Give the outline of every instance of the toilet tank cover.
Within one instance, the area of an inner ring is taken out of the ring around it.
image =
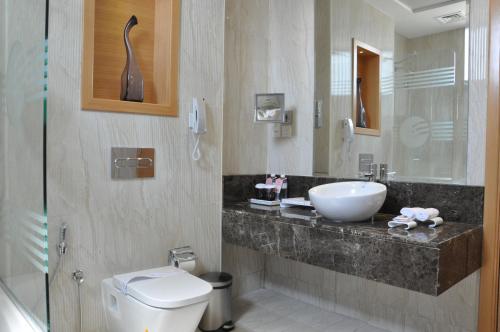
[[[158,268],[113,276],[113,283],[116,288],[139,301],[147,305],[158,308],[170,309],[182,307],[208,300],[209,295],[212,290],[212,286],[208,283],[184,271],[174,267],[168,266],[169,267]]]

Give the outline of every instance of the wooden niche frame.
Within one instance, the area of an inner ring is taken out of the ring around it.
[[[376,136],[380,136],[381,132],[381,85],[380,81],[381,65],[381,51],[365,43],[353,38],[352,45],[352,106],[353,104],[352,117],[356,134]],[[362,98],[367,117],[367,128],[357,126],[358,92],[358,86],[357,82],[358,78],[362,78]]]
[[[180,23],[180,0],[84,0],[84,34],[82,80],[82,108],[86,110],[133,113],[166,116],[178,116],[178,87]],[[144,103],[120,101],[121,75],[126,62],[126,54],[123,38],[123,28],[132,15],[136,15],[139,24],[130,31],[130,38],[139,66],[144,77]]]

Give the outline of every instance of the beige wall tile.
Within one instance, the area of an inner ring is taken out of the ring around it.
[[[227,10],[225,79],[226,83],[224,106],[224,174],[255,174],[269,172],[292,174],[312,174],[312,136],[314,88],[314,0],[261,0],[257,1],[229,0],[226,5]],[[286,108],[294,110],[293,129],[294,134],[292,138],[277,139],[272,137],[272,124],[257,124],[253,123],[254,97],[255,93],[267,93],[285,93]]]
[[[440,296],[435,297],[356,277],[323,269],[298,262],[266,255],[265,288],[274,290],[283,294],[337,313],[361,320],[382,329],[395,332],[408,331],[466,331],[471,332],[476,330],[478,304],[479,272],[474,273]],[[332,281],[336,286],[331,289]]]
[[[80,94],[82,39],[82,1],[55,0],[50,3],[49,107],[48,138],[49,216],[51,249],[57,240],[57,231],[52,229],[62,222],[69,223],[69,251],[63,262],[61,271],[51,292],[52,331],[77,331],[78,320],[76,286],[69,275],[75,268],[83,268],[87,278],[82,287],[83,331],[103,331],[105,327],[100,291],[100,282],[113,274],[166,265],[169,248],[190,244],[199,257],[198,271],[217,270],[221,267],[221,215],[222,197],[221,178],[223,85],[224,33],[224,1],[182,1],[179,110],[179,117],[161,117],[80,111]],[[110,150],[112,146],[152,147],[156,149],[156,178],[147,180],[115,181],[110,180]],[[201,138],[202,161],[194,162],[189,158],[193,143],[188,127],[188,113],[193,95],[205,97],[208,105],[208,133]],[[51,251],[50,262],[52,270],[56,261],[55,254]]]
[[[269,84],[267,78],[269,50],[269,0],[246,1],[242,0],[227,0],[226,5],[225,48],[225,76],[224,109],[223,171],[225,175],[238,174],[261,174],[267,172],[267,124],[254,124],[255,93],[267,93]]]

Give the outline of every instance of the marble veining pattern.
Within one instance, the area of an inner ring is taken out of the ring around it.
[[[227,0],[226,4],[225,45],[225,76],[224,111],[223,170],[224,174],[236,174],[248,172],[267,172],[267,124],[254,124],[254,94],[268,92],[267,67],[269,53],[268,49],[269,21],[271,13],[269,11],[269,0],[255,0],[251,1],[239,0]]]
[[[68,223],[68,253],[63,259],[60,270],[50,291],[52,327],[53,332],[78,331],[79,318],[78,313],[77,288],[70,275],[77,267],[85,271],[85,282],[81,288],[82,298],[83,332],[105,332],[104,312],[101,303],[101,281],[115,274],[139,270],[167,264],[169,248],[185,245],[192,245],[199,258],[198,271],[219,270],[221,266],[222,148],[222,126],[224,55],[224,0],[209,1],[181,0],[181,32],[179,98],[179,117],[163,117],[86,111],[82,111],[80,105],[83,0],[55,0],[50,2],[49,68],[48,157],[50,272],[53,272],[57,257],[55,250],[59,225],[64,222]],[[151,147],[156,148],[156,178],[147,180],[112,181],[110,175],[110,151],[112,146]],[[207,102],[208,131],[201,139],[202,159],[198,162],[191,161],[192,135],[188,128],[188,116],[193,96],[205,97]]]
[[[269,22],[269,51],[268,68],[269,92],[285,93],[285,108],[293,111],[293,137],[280,139],[273,138],[271,125],[268,131],[267,172],[298,174],[312,174],[313,144],[313,114],[314,92],[314,0],[269,0],[269,10],[271,14]]]
[[[332,0],[330,14],[331,26],[330,43],[332,62],[331,92],[330,107],[333,112],[330,118],[330,150],[324,152],[330,155],[328,175],[338,177],[350,177],[357,176],[358,170],[358,153],[374,153],[374,163],[390,162],[392,158],[392,149],[389,148],[393,139],[394,96],[391,88],[381,92],[381,136],[356,135],[353,143],[348,147],[342,139],[341,119],[352,118],[352,37],[382,51],[381,66],[381,78],[382,82],[389,80],[393,77],[394,45],[394,21],[389,17],[362,0],[345,1],[341,0]],[[298,175],[309,175],[312,173],[294,173]]]
[[[224,132],[224,175],[260,172],[280,172],[304,174],[312,174],[312,136],[314,88],[314,0],[260,0],[256,1],[238,0],[226,0],[225,57]],[[285,93],[286,108],[294,111],[293,137],[282,139],[273,137],[271,124],[257,124],[253,123],[254,97],[255,93]]]
[[[441,216],[448,222],[457,222],[483,224],[484,188],[479,186],[470,186],[439,184],[400,182],[392,181],[387,183],[387,197],[385,203],[380,212],[391,214],[398,214],[401,208],[407,206],[434,207],[440,210]],[[224,202],[243,202],[253,197],[255,184],[265,182],[265,175],[224,176]],[[289,180],[288,187],[289,197],[308,197],[308,190],[319,185],[341,181],[349,181],[349,179],[342,179],[325,177],[287,176]]]
[[[488,74],[489,30],[489,0],[475,0],[470,2],[470,29],[469,33],[470,39],[469,45],[470,45],[469,55],[470,59],[469,88],[468,140],[467,165],[467,184],[474,185],[484,185],[484,181],[486,145],[486,129]]]
[[[266,272],[265,287],[324,309],[361,320],[379,328],[393,332],[409,331],[414,332],[430,331],[449,332],[476,332],[478,295],[477,287],[479,280],[479,272],[474,273],[441,295],[436,297],[345,274],[274,256],[266,256]]]
[[[256,251],[248,249],[244,247],[223,242],[222,245],[222,270],[233,275],[232,296],[237,297],[246,293],[260,289],[264,287],[265,267],[265,256]]]
[[[309,212],[294,208],[263,211],[246,203],[239,204],[226,204],[223,210],[223,237],[226,242],[259,251],[266,254],[294,260],[357,276],[432,295],[440,294],[479,268],[481,260],[482,227],[472,224],[448,223],[437,229],[430,229],[423,225],[409,232],[398,229],[388,230],[386,222],[392,217],[382,215],[372,224],[368,222],[337,224],[315,217]]]
[[[436,297],[329,270],[319,267],[275,256],[269,256],[243,248],[234,250],[236,246],[224,243],[228,250],[224,252],[224,257],[230,251],[233,257],[230,262],[226,261],[225,269],[229,268],[228,264],[237,264],[230,268],[242,271],[265,270],[264,288],[314,306],[328,312],[333,312],[363,321],[381,329],[393,332],[407,331],[412,332],[432,331],[447,332],[476,332],[478,295],[479,272],[474,273],[441,295]],[[240,318],[238,300],[242,298],[253,297],[253,293],[261,288],[248,288],[246,293],[237,294],[238,299],[234,302],[235,316]],[[241,274],[234,279],[245,279],[245,275]],[[247,262],[250,256],[252,261]]]

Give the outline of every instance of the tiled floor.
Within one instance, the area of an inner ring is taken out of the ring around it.
[[[302,302],[285,296],[272,290],[263,289],[245,295],[234,300],[234,310],[233,314],[236,325],[234,332],[388,332],[372,326],[364,322],[331,312],[323,310],[313,305]]]

